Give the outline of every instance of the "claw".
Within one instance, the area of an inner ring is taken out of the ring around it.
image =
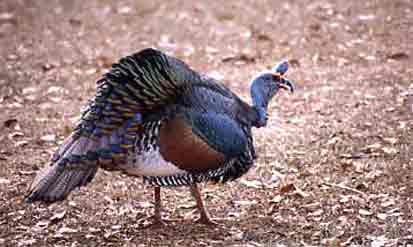
[[[202,224],[213,227],[214,226],[219,226],[220,224],[208,217],[203,217],[201,216],[200,218],[195,221],[195,223]]]
[[[144,219],[143,222],[144,222],[143,225],[144,225],[143,228],[154,228],[156,229],[165,227],[169,221],[167,220],[163,220],[163,219],[158,217],[155,215],[149,217]]]

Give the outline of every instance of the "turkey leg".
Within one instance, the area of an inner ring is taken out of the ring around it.
[[[160,191],[161,191],[160,187],[155,187],[154,190],[155,209],[154,215],[153,220],[154,218],[154,224],[157,225],[161,225],[165,222],[162,221],[161,208],[161,198]]]
[[[161,196],[160,191],[161,191],[160,187],[155,187],[154,190],[154,211],[154,215],[148,218],[149,219],[152,221],[150,224],[145,226],[145,228],[150,227],[160,227],[165,225],[165,223],[163,219],[162,220],[161,207]]]
[[[190,186],[192,196],[195,198],[197,206],[198,209],[200,214],[200,218],[196,221],[199,223],[205,224],[208,225],[216,225],[217,223],[210,219],[208,212],[206,210],[199,191],[198,187],[196,183],[195,183]]]

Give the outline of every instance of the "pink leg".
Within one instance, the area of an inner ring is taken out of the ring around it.
[[[152,221],[149,225],[144,226],[146,227],[144,228],[151,227],[160,227],[165,225],[165,223],[162,219],[161,210],[161,198],[160,191],[161,191],[160,187],[155,187],[154,190],[154,199],[155,203],[154,208],[154,215],[148,218]]]
[[[197,205],[197,207],[200,213],[200,218],[196,221],[199,223],[205,224],[208,225],[216,225],[217,223],[210,219],[209,215],[204,206],[201,195],[199,191],[198,187],[196,183],[195,183],[190,187],[192,196],[195,198]]]
[[[155,187],[154,190],[155,209],[154,220],[154,224],[158,225],[162,225],[163,224],[161,212],[161,198],[160,191],[161,191],[160,187]]]

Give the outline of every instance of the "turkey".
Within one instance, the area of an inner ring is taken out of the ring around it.
[[[251,168],[256,158],[251,130],[252,127],[264,127],[267,123],[267,111],[269,102],[280,88],[294,92],[293,84],[283,76],[288,69],[288,62],[281,62],[271,70],[262,72],[253,79],[251,87],[252,106],[246,103],[226,87],[215,80],[192,70],[187,64],[158,50],[148,48],[129,56],[122,58],[97,83],[97,91],[94,97],[87,105],[76,127],[51,158],[50,164],[38,172],[32,183],[26,196],[26,202],[43,201],[48,203],[65,199],[71,191],[90,182],[99,168],[111,171],[119,171],[132,176],[142,177],[144,182],[154,186],[155,213],[153,217],[155,223],[162,223],[160,188],[168,186],[190,186],[191,192],[196,201],[200,215],[199,222],[208,224],[213,223],[204,207],[197,184],[208,181],[223,183],[239,178]]]

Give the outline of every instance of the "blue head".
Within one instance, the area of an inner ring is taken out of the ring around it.
[[[280,89],[286,89],[293,93],[294,87],[293,83],[284,77],[284,75],[288,69],[288,61],[283,61],[272,68],[271,71],[267,71],[263,72],[254,79],[251,86],[251,95],[254,107],[257,110],[258,116],[257,122],[255,124],[256,127],[262,127],[267,124],[268,106],[269,102]]]

